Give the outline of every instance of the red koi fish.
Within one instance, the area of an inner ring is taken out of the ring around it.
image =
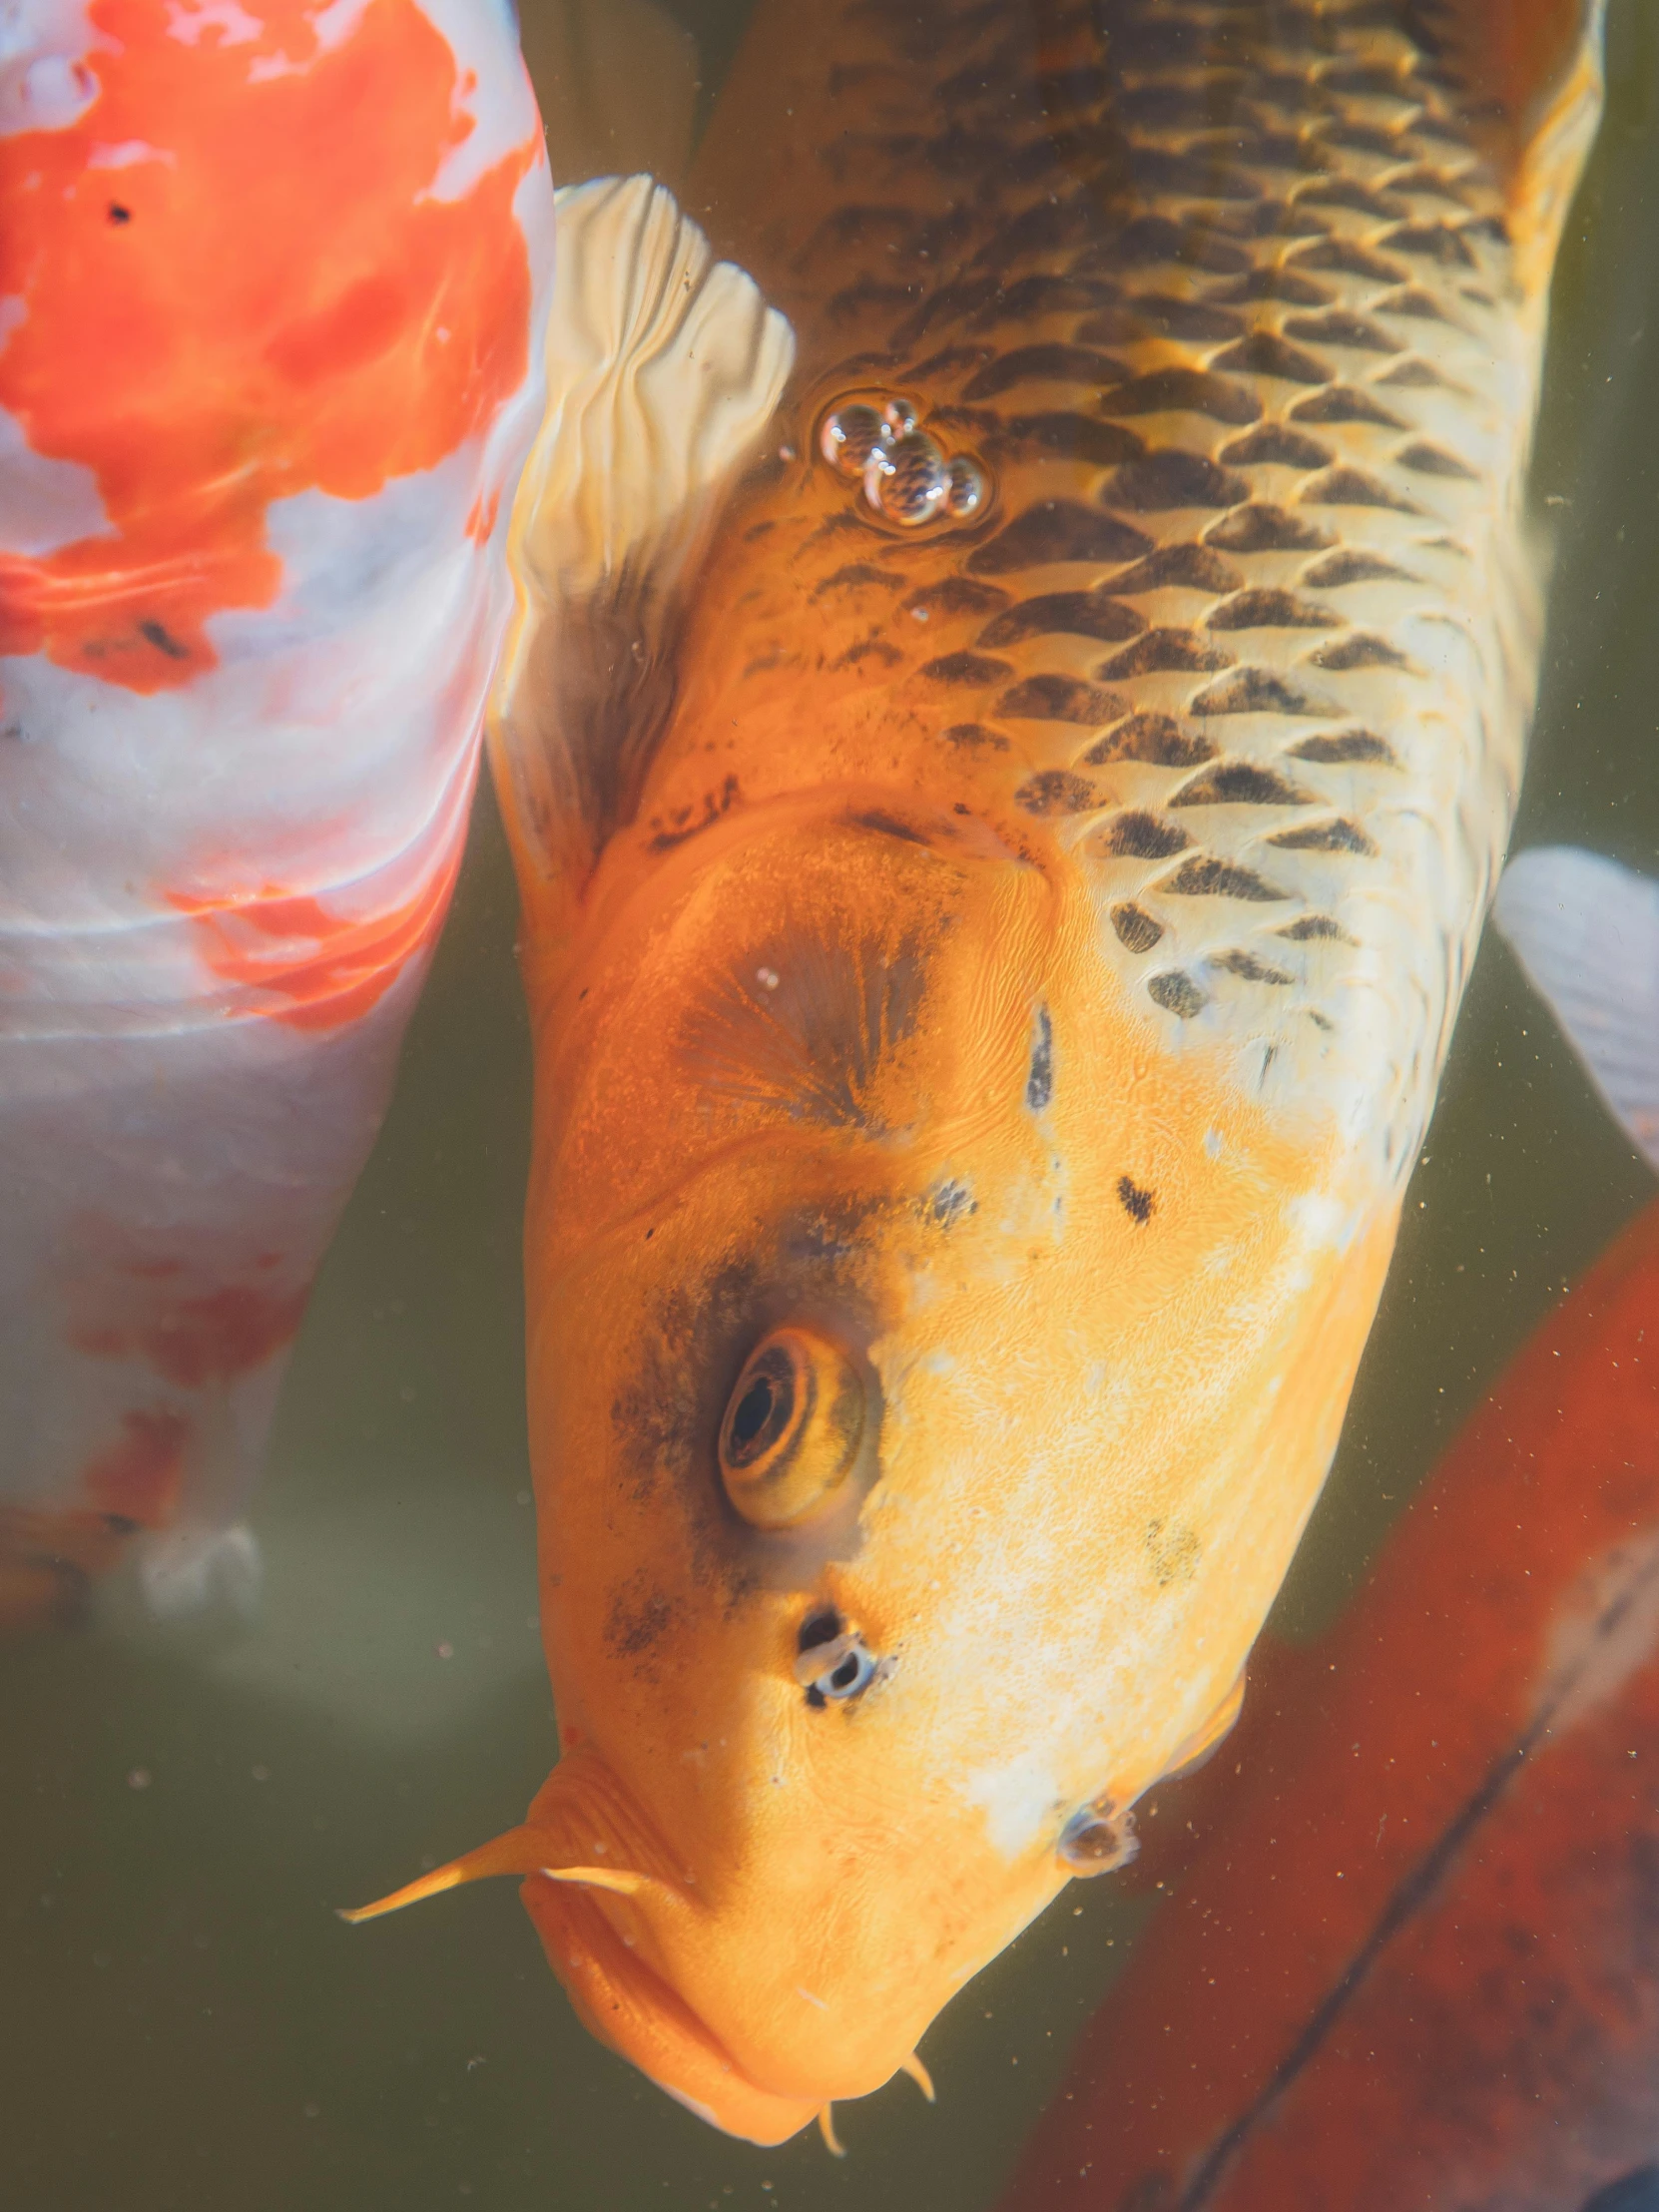
[[[1653,1205],[1535,1335],[1407,1512],[1363,1595],[1334,1632],[1305,1654],[1276,1653],[1258,1690],[1264,1718],[1241,1732],[1243,1779],[1219,1829],[1094,2022],[1004,2201],[1005,2212],[1651,2212],[1659,2198],[1659,1237]],[[1659,1169],[1659,887],[1582,853],[1537,852],[1514,864],[1499,893],[1496,916],[1635,1138]]]
[[[22,0],[0,44],[0,1620],[49,1615],[139,1530],[154,1595],[190,1597],[214,1569],[247,1571],[248,1544],[235,1533],[315,1267],[384,1112],[399,1040],[459,862],[486,687],[508,606],[502,546],[512,485],[538,420],[552,198],[539,125],[506,0]]]

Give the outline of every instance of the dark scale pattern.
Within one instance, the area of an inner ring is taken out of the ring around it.
[[[1503,702],[1432,696],[1399,627],[1419,609],[1461,608],[1477,552],[1457,535],[1485,488],[1478,389],[1489,381],[1491,309],[1507,285],[1499,195],[1442,62],[1411,44],[1410,10],[1374,0],[1053,0],[1035,21],[997,0],[840,0],[849,29],[843,126],[826,152],[825,215],[799,258],[798,326],[815,407],[828,403],[827,363],[853,361],[844,388],[903,392],[948,451],[975,454],[994,476],[994,501],[969,528],[841,552],[821,604],[854,607],[904,654],[894,692],[935,715],[949,756],[1036,822],[1106,871],[1112,944],[1150,1003],[1184,1022],[1213,1019],[1247,985],[1250,1021],[1294,999],[1301,1028],[1354,943],[1341,885],[1390,864],[1384,823],[1398,820],[1404,778],[1428,775],[1443,814]],[[1470,761],[1424,762],[1418,728],[1462,715]],[[1204,913],[1226,900],[1235,938],[1255,902],[1275,954],[1208,934]],[[1261,821],[1269,807],[1318,809],[1307,828]],[[1156,977],[1133,965],[1156,944],[1166,963]],[[1415,682],[1435,717],[1408,711]],[[828,302],[815,346],[811,303]]]

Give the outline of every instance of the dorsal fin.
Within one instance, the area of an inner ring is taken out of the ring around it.
[[[577,894],[609,830],[629,818],[673,699],[672,635],[683,581],[731,479],[771,419],[793,363],[793,332],[740,269],[714,261],[704,235],[648,176],[581,185],[558,193],[555,288],[548,334],[546,418],[517,493],[508,547],[519,602],[492,705],[491,738],[496,778],[527,901],[542,911]]]
[[[1659,883],[1590,852],[1564,847],[1541,847],[1519,854],[1502,876],[1493,911],[1494,922],[1556,1018],[1613,1113],[1635,1143],[1659,1170]]]

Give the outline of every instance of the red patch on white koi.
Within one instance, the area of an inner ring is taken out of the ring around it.
[[[35,653],[144,694],[182,686],[218,661],[204,625],[219,611],[271,605],[283,579],[265,532],[270,503],[314,488],[343,499],[371,498],[390,479],[431,468],[487,424],[527,371],[531,273],[511,202],[540,149],[536,134],[452,202],[428,192],[443,160],[474,131],[450,47],[413,0],[368,0],[351,34],[326,51],[317,37],[320,0],[244,0],[257,37],[179,39],[171,0],[89,0],[97,97],[71,127],[0,138],[0,297],[21,299],[25,311],[0,352],[0,397],[36,452],[93,469],[111,528],[40,557],[0,559],[0,654]],[[98,146],[154,144],[158,156],[115,170],[91,166]]]
[[[191,1425],[181,1414],[166,1410],[133,1410],[123,1415],[121,1439],[93,1458],[82,1471],[82,1491],[101,1512],[143,1528],[163,1527],[175,1516],[182,1488],[185,1452]]]
[[[264,1364],[296,1336],[308,1293],[307,1289],[275,1295],[249,1285],[227,1285],[200,1296],[167,1300],[158,1296],[152,1308],[139,1319],[72,1330],[70,1340],[77,1350],[91,1357],[145,1359],[166,1381],[187,1389],[230,1381]]]

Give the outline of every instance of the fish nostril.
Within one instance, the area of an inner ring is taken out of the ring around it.
[[[838,1611],[832,1606],[816,1609],[803,1620],[798,1635],[798,1652],[805,1653],[833,1640],[841,1634],[843,1624]]]
[[[1078,1810],[1067,1823],[1059,1841],[1058,1856],[1075,1876],[1087,1878],[1113,1872],[1127,1864],[1139,1853],[1132,1812],[1127,1808],[1120,1809],[1109,1799],[1103,1798]]]

